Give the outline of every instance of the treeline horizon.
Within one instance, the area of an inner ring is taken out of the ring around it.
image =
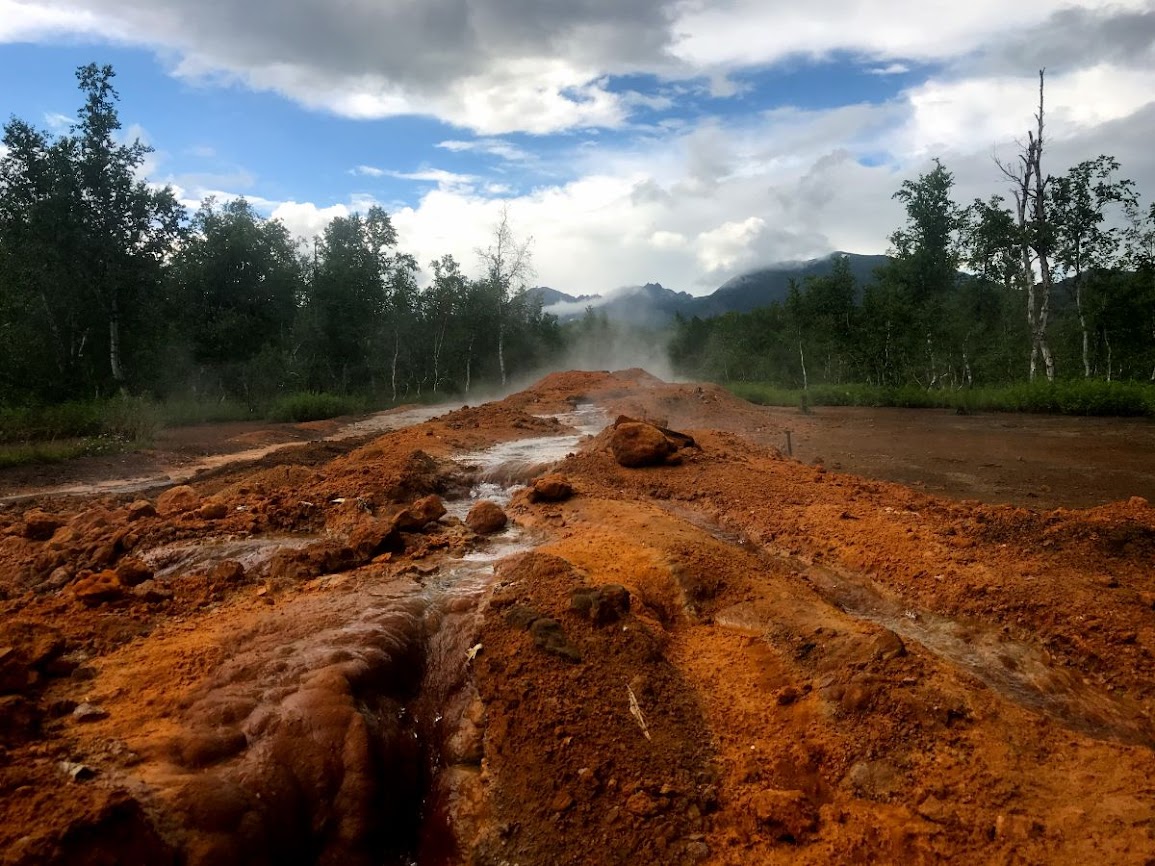
[[[389,215],[380,207],[334,219],[304,247],[279,220],[263,217],[243,198],[221,202],[207,198],[191,216],[169,188],[152,185],[138,174],[150,149],[138,141],[121,144],[113,68],[88,65],[76,71],[83,104],[69,133],[55,137],[15,117],[3,127],[6,154],[0,161],[0,403],[31,405],[106,398],[122,394],[242,401],[256,407],[283,393],[312,391],[372,395],[392,401],[504,385],[511,374],[539,366],[562,351],[561,327],[525,290],[532,273],[529,241],[518,240],[504,211],[486,248],[476,251],[482,275],[471,279],[450,254],[428,264],[433,277],[421,288],[417,259],[403,251]]]
[[[41,406],[133,395],[155,400],[233,401],[259,412],[284,395],[314,392],[372,397],[378,403],[495,392],[512,379],[568,365],[666,367],[680,376],[798,389],[855,383],[886,389],[959,390],[1067,378],[1142,381],[1155,380],[1155,207],[1145,206],[1113,157],[1100,154],[1055,177],[1043,172],[1042,76],[1038,122],[1016,164],[1001,167],[1012,201],[997,194],[965,205],[952,200],[954,177],[941,162],[894,193],[906,209],[907,222],[890,236],[890,263],[861,285],[841,258],[829,274],[792,284],[787,299],[753,311],[703,319],[678,317],[668,329],[629,330],[594,309],[566,324],[542,312],[540,299],[526,290],[533,275],[530,242],[518,239],[504,210],[486,249],[476,250],[481,277],[469,277],[451,254],[428,263],[430,278],[421,286],[419,262],[404,250],[388,214],[380,207],[332,219],[320,235],[304,245],[278,220],[262,216],[244,199],[205,202],[191,215],[168,187],[153,186],[139,174],[149,147],[121,142],[113,68],[88,65],[76,71],[83,104],[69,133],[56,137],[14,117],[2,128],[6,154],[0,161],[0,406]]]
[[[829,275],[792,284],[786,300],[748,313],[732,313],[708,320],[678,318],[670,345],[671,360],[679,374],[725,381],[758,381],[789,388],[858,383],[883,388],[959,389],[1062,379],[1155,382],[1155,204],[1142,205],[1138,190],[1111,155],[1092,156],[1055,176],[1045,166],[1043,76],[1040,71],[1038,114],[1015,163],[992,165],[1010,193],[962,204],[953,200],[954,175],[939,161],[915,180],[906,180],[894,195],[906,208],[906,223],[890,236],[889,262],[866,285],[859,285],[843,258]]]

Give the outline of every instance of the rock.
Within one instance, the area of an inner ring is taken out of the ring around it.
[[[361,522],[353,529],[348,538],[348,546],[361,561],[367,560],[384,551],[399,552],[403,547],[396,521],[390,520],[369,519]]]
[[[156,502],[156,511],[162,515],[169,516],[184,513],[198,508],[201,503],[200,497],[193,488],[187,485],[179,485],[161,493]]]
[[[58,765],[62,771],[74,781],[80,782],[90,780],[98,774],[96,770],[84,764],[70,761],[61,761]]]
[[[136,500],[128,506],[127,513],[127,519],[131,522],[145,518],[156,516],[157,511],[153,504],[147,500]]]
[[[873,640],[871,647],[871,656],[874,661],[887,661],[906,655],[905,644],[897,634],[889,630],[885,630]]]
[[[531,485],[530,498],[532,502],[559,502],[570,498],[574,492],[572,485],[564,476],[556,473],[551,473],[535,480]]]
[[[601,626],[616,622],[628,615],[630,608],[630,593],[626,588],[618,584],[607,584],[600,587],[581,588],[571,591],[571,609],[587,614],[595,625]]]
[[[144,561],[135,557],[126,557],[117,564],[115,572],[122,585],[129,587],[133,587],[153,578],[153,571]]]
[[[480,534],[488,534],[499,531],[507,525],[508,517],[499,505],[489,500],[481,500],[473,505],[466,518],[466,525],[474,532]]]
[[[569,641],[560,623],[556,620],[546,617],[541,617],[533,621],[529,627],[535,645],[547,652],[573,662],[581,662],[580,652]]]
[[[35,737],[39,731],[42,715],[40,709],[21,695],[7,695],[0,698],[0,744],[7,746],[17,745]]]
[[[563,812],[571,808],[574,804],[574,798],[567,792],[563,790],[557,792],[551,801],[550,806],[550,811],[557,813]]]
[[[245,568],[241,563],[234,560],[225,560],[216,564],[209,572],[209,579],[215,583],[236,583],[242,581],[245,575]]]
[[[798,841],[807,833],[814,831],[817,826],[817,810],[802,791],[792,790],[764,789],[754,794],[750,800],[750,808],[759,824],[781,841]]]
[[[660,803],[644,791],[637,791],[628,798],[626,802],[626,810],[639,817],[647,818],[657,814],[660,810]]]
[[[86,723],[98,721],[108,718],[109,713],[100,706],[86,702],[80,704],[73,710],[72,715],[73,719],[77,721]]]
[[[676,448],[659,428],[645,422],[625,421],[615,427],[610,440],[610,449],[617,463],[622,466],[633,468],[663,464]]]
[[[0,694],[18,693],[23,691],[35,682],[36,678],[35,672],[31,669],[14,647],[10,646],[0,647]]]
[[[132,589],[132,595],[136,598],[147,603],[157,603],[165,601],[173,597],[173,592],[165,587],[156,580],[151,579],[143,582]]]
[[[39,593],[44,593],[53,592],[62,589],[72,581],[73,577],[73,573],[67,566],[59,566],[54,568],[48,578],[36,585],[35,591]]]
[[[89,606],[97,606],[106,602],[116,600],[124,596],[124,587],[116,573],[111,570],[105,570],[95,574],[82,575],[72,586],[72,591],[76,599]]]
[[[38,509],[27,511],[23,516],[24,523],[23,534],[27,539],[42,541],[50,539],[63,523],[62,519]]]
[[[429,523],[437,520],[446,513],[445,507],[438,495],[429,495],[416,501],[398,515],[397,520],[397,527],[402,530],[414,531],[419,530]]]
[[[230,510],[228,505],[224,502],[217,500],[205,502],[197,511],[197,516],[205,520],[217,520],[222,519],[228,516]]]

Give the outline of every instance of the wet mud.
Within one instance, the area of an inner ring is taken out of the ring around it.
[[[358,430],[350,442],[276,451],[160,491],[31,497],[0,510],[0,863],[326,864],[833,863],[1150,863],[1155,857],[1155,680],[1155,509],[1136,495],[1090,509],[1035,509],[952,500],[786,457],[773,444],[786,430],[772,415],[710,386],[666,384],[640,371],[556,374],[499,402],[415,416],[391,431]]]

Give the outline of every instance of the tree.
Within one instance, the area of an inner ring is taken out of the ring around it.
[[[1113,177],[1120,167],[1113,157],[1101,155],[1094,159],[1084,161],[1069,170],[1066,175],[1053,179],[1051,188],[1052,202],[1051,218],[1054,222],[1055,267],[1072,280],[1081,333],[1083,376],[1090,379],[1092,373],[1085,297],[1088,275],[1113,267],[1123,242],[1123,229],[1118,225],[1103,225],[1107,217],[1106,208],[1113,203],[1128,212],[1138,206],[1133,181]],[[1104,340],[1110,342],[1104,330]]]
[[[518,295],[524,292],[528,281],[533,275],[531,247],[534,240],[530,237],[521,242],[517,239],[510,224],[508,206],[503,206],[494,231],[493,241],[488,248],[476,250],[484,267],[484,280],[490,301],[493,305],[496,316],[497,337],[496,350],[501,383],[504,388],[508,382],[505,358],[505,345],[511,309],[511,301]]]
[[[51,358],[61,380],[47,390],[59,396],[76,396],[85,385],[99,391],[124,390],[133,378],[142,379],[150,372],[130,361],[147,356],[150,337],[156,334],[159,288],[164,260],[181,231],[185,214],[170,188],[154,189],[137,175],[150,148],[137,140],[128,145],[116,142],[116,132],[121,128],[111,66],[87,65],[76,72],[85,100],[69,135],[55,139],[14,118],[4,128],[5,157],[0,163],[0,235],[3,239],[6,292],[10,292],[9,311],[20,310],[32,339],[49,344],[36,353],[46,361]],[[107,361],[107,368],[94,362],[102,355]],[[102,320],[103,334],[92,325]]]
[[[1031,382],[1035,379],[1038,361],[1042,359],[1048,380],[1054,381],[1055,365],[1047,338],[1047,331],[1053,283],[1051,268],[1052,227],[1048,217],[1048,201],[1047,188],[1050,180],[1042,174],[1042,158],[1044,147],[1044,70],[1039,70],[1039,104],[1036,116],[1036,130],[1028,132],[1028,140],[1021,153],[1017,164],[997,163],[1003,174],[1012,184],[1012,193],[1015,200],[1020,241],[1021,273],[1027,299],[1027,321],[1031,336],[1029,375]],[[1034,275],[1036,266],[1040,275],[1037,286]]]
[[[220,205],[210,197],[193,217],[190,235],[174,256],[171,279],[176,286],[169,318],[191,347],[193,359],[201,371],[210,372],[223,392],[252,399],[280,383],[256,382],[252,362],[263,353],[282,357],[289,352],[298,299],[304,290],[303,266],[294,240],[282,222],[261,217],[243,197]]]
[[[936,159],[932,170],[919,176],[916,181],[906,180],[893,196],[905,205],[908,224],[890,235],[894,260],[882,276],[882,281],[890,283],[909,307],[913,329],[908,335],[922,343],[920,348],[910,347],[910,358],[922,354],[921,369],[911,371],[917,381],[927,388],[943,384],[950,372],[949,358],[955,349],[949,332],[946,307],[956,288],[967,212],[959,208],[952,199],[953,175]]]

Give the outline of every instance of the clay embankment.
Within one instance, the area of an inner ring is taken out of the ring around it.
[[[799,463],[751,440],[769,435],[768,414],[710,387],[667,385],[636,371],[619,374],[559,374],[499,403],[450,413],[314,466],[293,465],[291,454],[146,501],[111,497],[12,506],[0,516],[3,601],[0,844],[6,862],[373,863],[830,863],[834,862],[1147,863],[1155,856],[1151,651],[1155,643],[1155,510],[1139,498],[1083,512],[961,504]],[[635,417],[576,445],[581,404]],[[470,503],[492,497],[512,521],[493,536],[469,528],[495,529]],[[532,455],[550,445],[574,452],[548,472]],[[517,439],[537,439],[530,449],[486,450]]]

